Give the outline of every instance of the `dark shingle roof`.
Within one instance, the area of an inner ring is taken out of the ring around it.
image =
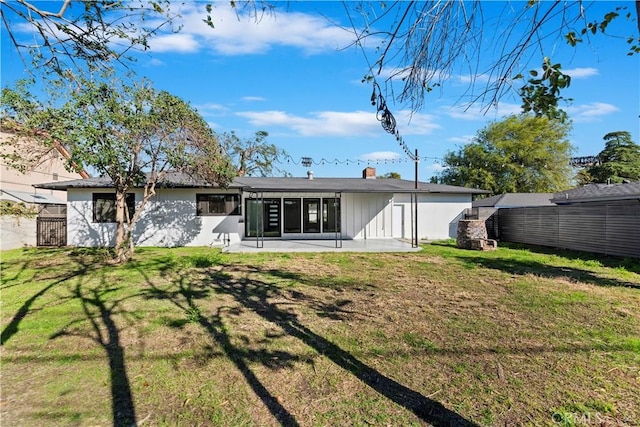
[[[620,200],[640,198],[640,181],[628,183],[618,184],[591,184],[560,192],[553,194],[552,202],[559,204],[563,204],[580,202]]]
[[[14,199],[19,200],[26,203],[39,204],[64,204],[67,202],[65,200],[61,200],[52,195],[44,194],[39,194],[20,191],[9,189],[0,189],[0,199],[5,199],[5,194],[9,200]]]
[[[255,191],[305,191],[328,192],[355,192],[366,193],[371,192],[406,193],[415,192],[415,182],[410,180],[392,179],[333,178],[316,178],[312,179],[304,178],[277,177],[271,178],[243,177],[237,178],[233,182]],[[481,194],[487,191],[455,186],[418,182],[418,192],[435,193],[452,193]]]
[[[57,190],[66,190],[69,188],[108,188],[112,186],[112,182],[111,178],[105,177],[95,177],[91,178],[65,181],[58,181],[32,185],[37,188],[41,188]],[[177,172],[169,172],[163,179],[158,182],[157,187],[162,188],[214,188],[217,186],[201,181],[199,181],[186,174]]]
[[[236,188],[248,191],[282,192],[287,191],[332,192],[357,192],[364,193],[375,192],[398,193],[408,193],[415,192],[415,182],[409,180],[387,179],[337,178],[316,178],[312,179],[304,178],[280,177],[236,177],[228,188]],[[111,178],[100,177],[79,180],[63,181],[34,185],[34,187],[58,190],[66,190],[70,188],[106,188],[111,187]],[[172,173],[159,183],[157,187],[172,188],[214,188],[217,186],[195,180],[187,175],[178,173]],[[444,193],[477,194],[487,193],[488,191],[455,186],[419,182],[417,191],[424,193]]]
[[[475,207],[501,207],[505,208],[512,207],[551,206],[556,205],[549,200],[553,197],[553,193],[507,193],[473,201],[472,206]]]

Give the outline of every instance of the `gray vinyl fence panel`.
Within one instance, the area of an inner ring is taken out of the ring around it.
[[[538,245],[625,257],[640,258],[640,200],[632,200],[605,204],[586,204],[500,209],[495,213],[491,226],[497,225],[498,238],[503,241]]]

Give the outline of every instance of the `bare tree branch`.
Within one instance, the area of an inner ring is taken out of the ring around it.
[[[63,76],[71,69],[76,72],[111,67],[117,64],[127,67],[128,57],[126,56],[131,49],[147,50],[148,40],[162,28],[173,23],[178,15],[172,12],[169,0],[130,2],[88,2],[65,0],[59,10],[51,11],[44,9],[48,3],[40,3],[23,0],[0,0],[0,16],[11,41],[26,65],[31,59],[31,66],[25,67],[32,73],[38,70]],[[25,25],[31,29],[31,42],[26,42],[22,35]]]
[[[598,33],[610,34],[604,30],[627,7],[611,5],[612,11],[604,16],[585,18],[590,6],[581,0],[561,2],[552,1],[506,2],[501,16],[490,22],[486,13],[487,3],[456,0],[435,0],[431,1],[394,2],[390,4],[373,2],[360,2],[350,8],[360,15],[362,26],[352,21],[352,30],[359,45],[372,36],[383,37],[376,60],[371,64],[368,79],[385,79],[385,89],[393,94],[393,84],[401,80],[402,89],[395,98],[415,111],[423,107],[426,94],[452,77],[454,73],[465,69],[469,71],[469,87],[465,95],[471,103],[480,103],[485,109],[497,103],[513,86],[513,77],[533,60],[537,64],[545,55],[545,46],[558,40],[574,45]],[[634,35],[625,38],[630,45],[631,55],[640,52],[640,39]],[[479,74],[488,79],[478,93],[474,93]],[[636,14],[640,16],[640,1],[636,1]],[[486,70],[480,70],[481,64],[489,64]],[[631,13],[626,13],[627,19],[631,19]],[[497,28],[506,28],[501,33]],[[351,4],[345,2],[345,9]],[[496,60],[492,55],[497,52]]]

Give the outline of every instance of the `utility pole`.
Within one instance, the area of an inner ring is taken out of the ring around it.
[[[415,198],[415,215],[414,213],[415,221],[415,225],[414,230],[415,234],[414,239],[415,237],[415,246],[413,247],[418,247],[418,190],[418,164],[419,162],[418,151],[416,148],[415,152],[415,156],[414,160],[415,166],[415,191],[416,189]],[[412,240],[413,242],[413,237]]]
[[[415,152],[415,156],[414,160],[415,166],[415,188],[417,191],[418,187],[418,164],[419,160],[418,155],[418,151],[416,148]]]

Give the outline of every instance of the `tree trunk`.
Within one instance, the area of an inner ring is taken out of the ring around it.
[[[116,225],[115,248],[115,253],[112,261],[117,264],[125,263],[130,259],[133,254],[134,248],[131,237],[131,229],[129,226],[129,215],[126,203],[126,190],[122,190],[116,189]]]

